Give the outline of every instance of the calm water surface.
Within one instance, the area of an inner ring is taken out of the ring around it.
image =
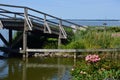
[[[74,65],[74,62],[73,58],[30,58],[27,60],[17,59],[13,59],[14,58],[10,59],[0,59],[0,80],[71,80],[72,75],[71,77],[70,72],[70,71],[73,65]]]

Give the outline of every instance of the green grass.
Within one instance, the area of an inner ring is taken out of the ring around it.
[[[105,30],[107,31],[101,30],[99,30],[95,28],[91,29],[91,28],[85,31],[81,31],[79,30],[75,33],[73,38],[71,42],[70,43],[66,45],[62,45],[62,48],[73,49],[90,49],[105,48],[120,48],[120,37],[112,37],[113,32],[114,33],[118,33],[116,32],[120,31],[117,27],[117,29],[115,28],[111,28],[111,27],[107,29]]]
[[[106,48],[120,48],[120,37],[112,37],[112,34],[116,33],[120,33],[120,27],[107,27],[105,31],[104,28],[105,27],[97,27],[93,26],[95,27],[87,27],[89,28],[85,31],[83,31],[77,30],[76,33],[73,33],[72,29],[68,28],[65,28],[65,32],[66,30],[68,37],[67,35],[67,40],[62,41],[63,45],[61,45],[61,48],[66,49],[91,49]],[[32,47],[50,49],[48,48],[54,49],[58,48],[58,39],[56,38],[50,38],[46,36],[33,36],[36,35],[35,33],[32,37],[32,35],[29,37],[28,35],[28,46]],[[20,34],[22,33],[18,32],[14,35],[14,39],[20,36]],[[21,47],[22,40],[21,43],[19,43]]]

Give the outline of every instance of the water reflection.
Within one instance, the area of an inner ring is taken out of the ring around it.
[[[4,59],[0,60],[0,80],[70,80],[71,78],[70,71],[74,63],[74,60],[71,58],[29,58],[28,60],[16,59]]]
[[[8,68],[7,65],[6,60],[2,61],[4,60],[0,60],[0,80],[4,77],[8,76],[7,75],[6,71],[7,72],[8,72]]]

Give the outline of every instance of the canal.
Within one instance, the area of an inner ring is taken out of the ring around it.
[[[38,57],[40,58],[30,58],[26,60],[21,59],[17,58],[4,59],[0,59],[0,80],[71,80],[72,77],[70,71],[72,68],[74,64],[74,59],[72,58],[45,58],[47,57],[42,58]]]

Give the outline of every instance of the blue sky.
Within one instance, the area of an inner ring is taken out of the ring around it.
[[[0,3],[3,4],[10,4],[26,6],[42,11],[46,13],[48,13],[61,18],[68,19],[120,19],[120,9],[119,11],[120,5],[120,0],[1,0]]]

